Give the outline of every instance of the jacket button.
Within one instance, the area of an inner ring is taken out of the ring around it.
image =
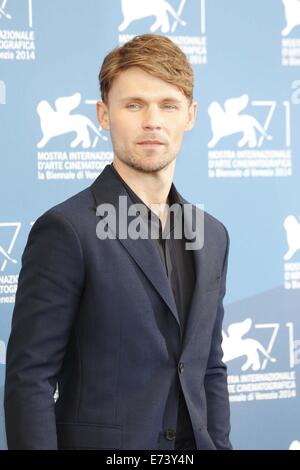
[[[184,363],[182,362],[180,362],[178,366],[179,373],[182,373],[184,369]]]
[[[164,435],[166,439],[171,441],[175,439],[176,437],[176,432],[174,430],[170,429],[165,431]]]

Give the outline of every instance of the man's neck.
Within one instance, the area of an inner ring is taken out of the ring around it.
[[[126,183],[143,202],[163,221],[165,221],[166,213],[159,210],[159,205],[164,205],[168,203],[168,196],[172,183],[175,167],[175,160],[165,168],[158,172],[150,173],[141,172],[125,164],[119,159],[115,157],[113,161],[113,165],[115,169]]]

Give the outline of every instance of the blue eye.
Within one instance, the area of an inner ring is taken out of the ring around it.
[[[132,103],[133,104],[128,104],[126,107],[130,109],[138,109],[140,105]]]
[[[176,109],[176,106],[174,105],[166,104],[163,106],[167,109]]]
[[[133,110],[137,110],[141,108],[141,104],[135,103],[130,103],[126,105],[126,108]],[[166,109],[167,110],[172,110],[177,109],[177,107],[176,105],[168,104],[162,104],[162,108]]]

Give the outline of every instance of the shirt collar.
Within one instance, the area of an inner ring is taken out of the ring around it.
[[[148,222],[152,217],[152,222],[158,223],[161,231],[161,222],[159,218],[142,200],[123,179],[114,166],[111,162],[111,168],[117,178],[118,178],[125,188],[132,203],[135,204],[142,204],[147,208]],[[168,204],[172,206],[174,204],[180,204],[182,210],[182,203],[179,198],[177,191],[173,183],[172,184],[169,192],[168,199]],[[174,223],[173,217],[171,217],[170,224],[170,233],[174,228]],[[179,211],[177,207],[174,218],[176,217]]]

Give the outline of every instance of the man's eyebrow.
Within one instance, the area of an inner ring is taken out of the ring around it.
[[[147,101],[146,99],[140,96],[129,96],[131,97],[127,97],[120,99],[120,102],[133,101],[143,101],[143,102]],[[165,97],[158,100],[161,102],[165,102],[165,101],[177,103],[179,104],[183,102],[181,100],[174,97]]]

